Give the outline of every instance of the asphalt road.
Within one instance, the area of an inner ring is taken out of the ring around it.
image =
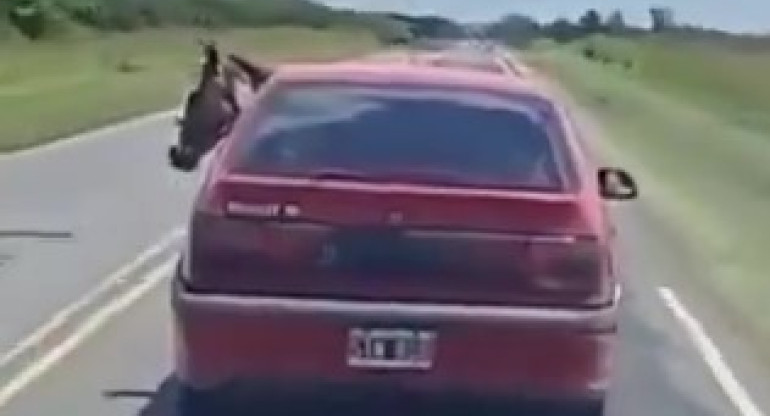
[[[176,416],[173,404],[175,386],[171,372],[171,351],[169,341],[168,284],[161,284],[96,334],[39,380],[31,385],[0,411],[3,416],[62,415],[95,416]],[[623,237],[622,248],[630,284],[622,323],[621,346],[616,385],[611,397],[609,414],[613,416],[641,416],[660,415],[683,416],[732,416],[738,414],[720,391],[691,342],[663,305],[654,288],[655,280],[650,278],[673,266],[665,253],[668,247],[656,244],[654,230],[636,221],[635,207],[622,212]],[[643,248],[646,254],[642,256],[628,256]]]
[[[164,153],[173,133],[169,118],[158,118],[98,133],[95,137],[20,156],[0,159],[0,353],[9,352],[17,342],[52,316],[182,225],[198,178],[169,170]],[[617,379],[610,398],[610,416],[762,416],[738,413],[731,399],[721,389],[704,356],[660,296],[659,286],[673,286],[690,307],[696,302],[678,282],[698,273],[675,238],[642,201],[616,208],[622,268],[627,285],[621,332]],[[167,285],[162,281],[95,332],[74,350],[0,406],[0,416],[72,415],[77,416],[174,416],[173,399],[175,388],[171,371]],[[764,400],[770,388],[752,360],[717,322],[707,317],[704,325],[721,348],[741,383],[754,400]],[[150,266],[128,270],[124,277],[141,276],[172,254],[173,246],[148,259]],[[72,235],[45,235],[58,230]],[[769,403],[755,402],[767,411]],[[693,310],[708,312],[696,304]]]
[[[0,157],[0,355],[8,351],[16,342],[112,273],[131,261],[173,229],[183,224],[196,179],[178,174],[167,168],[165,153],[174,132],[170,117],[156,118],[122,128],[106,130],[73,142],[21,155]]]

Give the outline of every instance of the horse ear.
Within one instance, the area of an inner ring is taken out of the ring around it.
[[[198,43],[202,48],[202,58],[201,65],[203,69],[203,78],[207,78],[218,75],[221,64],[220,53],[214,40],[208,40],[198,39]]]
[[[272,74],[272,70],[262,66],[254,64],[243,58],[237,55],[231,54],[228,57],[230,61],[248,76],[252,89],[255,92],[267,81]]]
[[[207,49],[215,49],[217,48],[216,41],[212,40],[206,40],[202,38],[198,38],[198,43],[202,48]]]

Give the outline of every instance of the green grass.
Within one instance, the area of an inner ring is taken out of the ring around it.
[[[100,35],[98,39],[87,34],[59,40],[32,44],[19,39],[0,41],[0,124],[2,131],[0,138],[0,153],[25,148],[77,132],[129,117],[176,105],[184,86],[194,79],[199,53],[196,43],[197,36],[217,39],[225,48],[247,54],[257,60],[270,61],[293,59],[325,59],[370,51],[378,47],[374,36],[369,32],[346,29],[317,30],[297,28],[275,28],[271,29],[249,29],[209,32],[182,29],[168,30],[148,30],[127,34]],[[127,72],[118,69],[126,63],[136,68]]]
[[[728,117],[731,122],[749,127],[757,127],[764,130],[770,130],[770,119],[767,115],[770,108],[770,60],[770,44],[766,49],[742,50],[713,43],[670,39],[659,37],[650,37],[645,39],[629,40],[597,36],[591,39],[575,43],[572,48],[579,48],[592,43],[601,53],[608,54],[617,62],[631,58],[636,66],[631,73],[647,86],[688,101],[692,104],[705,108],[723,117]]]
[[[631,166],[644,188],[646,199],[671,222],[688,241],[699,262],[712,272],[703,276],[703,283],[744,320],[765,345],[770,345],[770,303],[766,301],[770,288],[770,257],[766,254],[770,243],[770,125],[754,120],[747,122],[750,114],[770,114],[770,87],[766,86],[770,54],[741,56],[738,52],[680,48],[678,55],[666,47],[637,44],[615,45],[620,51],[635,57],[642,66],[631,71],[586,60],[572,48],[543,48],[533,53],[535,65],[552,72],[583,105],[597,115],[609,132],[609,148]],[[740,61],[726,63],[721,61],[728,56]]]

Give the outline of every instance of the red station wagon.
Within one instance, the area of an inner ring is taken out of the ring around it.
[[[507,76],[418,65],[349,63],[294,65],[278,69],[215,152],[194,205],[187,243],[173,287],[177,376],[181,384],[181,404],[188,413],[235,414],[208,409],[248,397],[254,400],[246,414],[270,414],[275,405],[327,414],[361,405],[392,415],[434,402],[461,414],[480,414],[483,405],[557,405],[575,415],[601,415],[611,373],[620,288],[612,256],[612,230],[604,199],[633,199],[638,191],[630,175],[619,169],[601,169],[588,157],[564,110],[546,95]]]

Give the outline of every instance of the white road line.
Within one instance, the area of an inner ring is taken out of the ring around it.
[[[175,257],[168,260],[145,276],[139,284],[126,293],[112,301],[97,311],[60,344],[52,349],[39,359],[21,371],[7,384],[0,389],[0,408],[4,407],[19,393],[49,370],[79,346],[114,317],[128,308],[155,287],[173,272],[176,262]]]
[[[26,337],[12,349],[0,358],[0,369],[7,365],[26,352],[40,345],[48,336],[67,323],[71,318],[97,300],[101,295],[118,286],[125,280],[150,261],[161,254],[184,236],[185,230],[181,227],[169,233],[163,238],[140,254],[135,259],[121,267],[80,298],[57,313],[49,320]]]
[[[11,160],[40,155],[42,153],[64,148],[98,139],[108,135],[122,132],[137,128],[143,125],[168,118],[169,120],[176,113],[177,109],[173,109],[149,114],[81,133],[69,137],[65,137],[54,140],[49,143],[18,151],[7,154],[0,155],[0,161]]]
[[[708,336],[700,323],[688,311],[669,287],[658,287],[659,294],[666,305],[683,326],[724,392],[743,416],[764,416],[764,414],[752,400],[723,359],[722,355],[712,340]]]

